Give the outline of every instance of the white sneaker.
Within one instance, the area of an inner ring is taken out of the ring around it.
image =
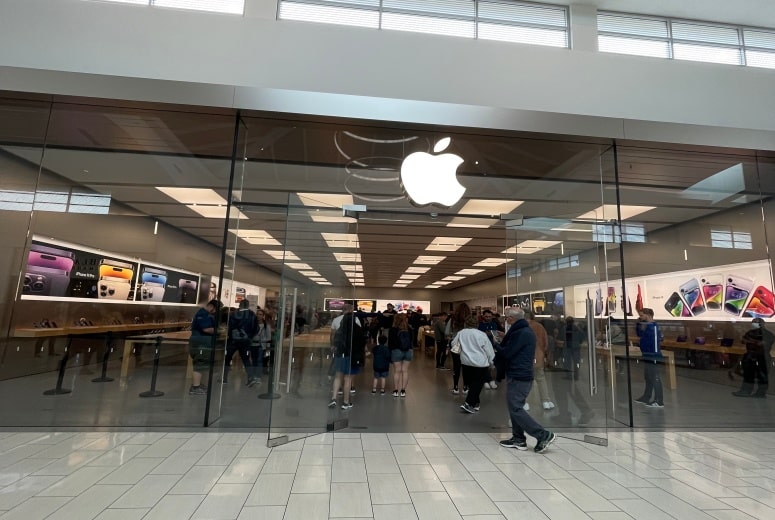
[[[523,408],[525,411],[529,411],[530,407],[528,403],[525,403]]]
[[[553,402],[549,401],[545,401],[543,404],[543,409],[548,410],[555,408],[555,406]]]
[[[491,384],[489,382],[485,382],[484,385],[485,388],[490,389],[491,389]]]
[[[489,384],[491,389],[497,389],[498,387],[497,383],[495,381],[491,381]]]

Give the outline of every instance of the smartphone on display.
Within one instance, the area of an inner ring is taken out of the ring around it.
[[[47,296],[64,296],[66,292],[69,281],[69,272],[58,269],[40,267],[27,270],[24,275],[22,287],[22,294],[26,295]]]
[[[613,287],[607,287],[607,314],[615,313],[617,308],[615,288]]]
[[[32,244],[30,250],[28,257],[28,267],[38,267],[54,269],[67,272],[68,276],[74,265],[74,255],[72,252],[37,244]]]
[[[721,310],[723,306],[723,279],[721,275],[709,275],[701,279],[703,296],[708,310]]]
[[[689,309],[694,316],[700,315],[706,311],[706,305],[698,281],[694,278],[693,278],[680,286],[679,291]]]
[[[733,274],[729,274],[726,278],[726,285],[724,295],[724,311],[735,316],[739,316],[743,310],[746,302],[751,292],[754,280]]]
[[[754,318],[770,318],[775,316],[775,297],[769,288],[760,285],[754,290],[750,301],[746,307],[743,316]]]
[[[671,296],[668,299],[664,306],[665,310],[673,316],[675,317],[682,318],[691,317],[692,315],[690,310],[678,292],[673,292]]]
[[[129,280],[118,277],[105,276],[100,279],[98,283],[98,299],[123,300],[128,300],[131,286]]]
[[[198,282],[193,280],[185,279],[179,279],[178,285],[180,298],[179,299],[180,303],[197,303],[197,290]]]
[[[144,267],[141,276],[141,283],[153,283],[158,284],[165,285],[167,281],[167,272],[163,270],[148,267]]]
[[[104,277],[121,278],[119,279],[132,280],[134,272],[132,264],[122,262],[108,259],[102,259],[99,268],[99,275],[101,280]]]

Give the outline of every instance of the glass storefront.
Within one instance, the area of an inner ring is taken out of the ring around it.
[[[517,305],[533,312],[550,335],[545,367],[546,391],[534,390],[528,402],[538,421],[571,437],[597,442],[615,427],[696,428],[768,428],[775,425],[769,399],[745,396],[772,396],[763,374],[773,368],[768,347],[757,357],[746,354],[754,317],[770,322],[775,312],[768,240],[775,232],[767,219],[775,186],[775,158],[754,151],[609,141],[598,139],[299,118],[273,114],[76,99],[59,100],[7,93],[0,97],[0,160],[3,276],[0,286],[0,387],[7,398],[0,404],[2,426],[212,426],[265,430],[273,443],[345,427],[383,431],[507,431],[503,389],[483,390],[481,412],[462,417],[451,371],[438,370],[433,333],[425,331],[431,315],[467,304],[475,315]],[[385,325],[379,313],[389,303],[411,316],[413,358],[398,380],[391,368],[383,398],[379,381],[372,391],[372,350]],[[440,192],[456,180],[442,177],[417,192],[401,171],[402,161],[412,153],[460,156],[456,179],[466,191],[461,202],[444,203]],[[662,357],[655,363],[640,350],[637,326],[642,309],[651,309],[662,333]],[[331,322],[353,305],[365,344],[338,352]],[[241,342],[232,331],[239,306],[262,311],[262,337]],[[213,299],[222,303],[208,318],[219,325],[214,335],[190,342],[192,318]],[[637,403],[656,376],[663,390],[647,397],[663,407]],[[445,136],[451,138],[446,151],[434,151]],[[340,377],[345,357],[353,377]]]

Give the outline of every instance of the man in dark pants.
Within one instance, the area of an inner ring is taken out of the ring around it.
[[[531,390],[533,379],[533,368],[535,356],[536,338],[527,321],[523,309],[510,307],[505,310],[505,316],[508,329],[501,342],[498,350],[499,362],[504,365],[507,382],[507,403],[512,425],[512,438],[500,441],[500,446],[522,450],[527,450],[526,433],[536,438],[537,442],[534,451],[538,453],[544,453],[556,438],[555,434],[545,429],[532,418],[524,408],[525,401]]]
[[[448,370],[445,365],[447,354],[447,349],[446,328],[447,312],[440,312],[435,318],[433,327],[434,333],[434,338],[436,346],[436,368],[442,370]]]
[[[739,397],[749,397],[766,398],[768,386],[768,377],[769,353],[775,338],[772,333],[764,328],[765,324],[763,318],[754,318],[751,323],[752,328],[743,335],[743,342],[746,347],[746,352],[742,360],[744,381],[739,391],[731,393]],[[757,390],[754,394],[754,384],[758,382]]]
[[[649,308],[642,308],[636,328],[637,335],[640,339],[639,343],[643,359],[645,386],[643,395],[634,401],[651,408],[664,408],[663,389],[659,369],[662,357],[660,344],[663,338],[660,328],[654,320],[654,311]],[[654,396],[651,400],[652,391]]]

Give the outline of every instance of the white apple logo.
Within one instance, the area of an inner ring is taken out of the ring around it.
[[[406,157],[401,166],[401,186],[413,204],[420,206],[435,204],[450,208],[462,198],[466,188],[458,182],[456,174],[457,167],[465,161],[459,156],[451,153],[436,155],[423,152],[415,152]],[[434,147],[434,152],[439,153],[446,149],[451,142],[451,138],[447,137],[438,141]]]

